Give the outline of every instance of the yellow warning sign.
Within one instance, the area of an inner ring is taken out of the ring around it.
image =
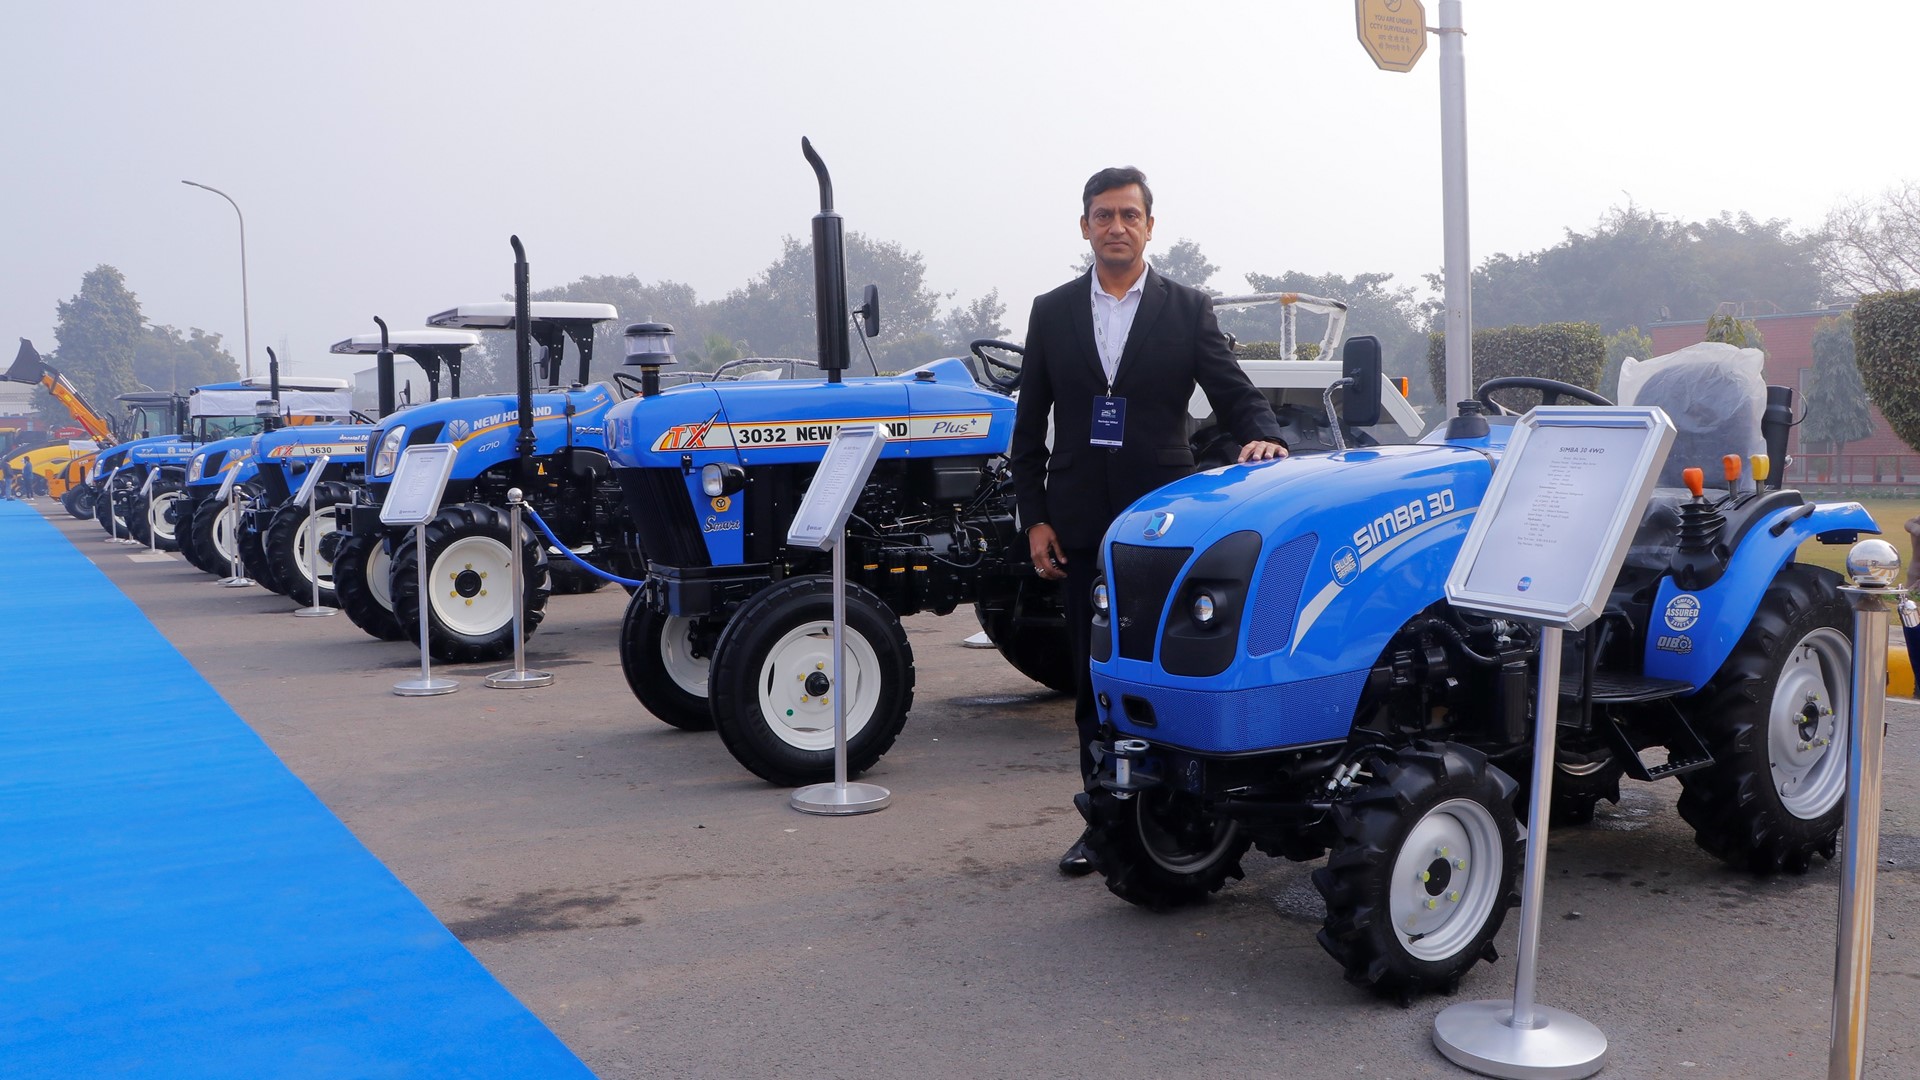
[[[1421,0],[1355,0],[1358,38],[1377,66],[1386,71],[1409,72],[1424,52],[1426,44],[1426,28],[1424,10]]]

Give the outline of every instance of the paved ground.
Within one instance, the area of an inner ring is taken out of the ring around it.
[[[1351,988],[1314,940],[1321,910],[1306,867],[1250,855],[1248,877],[1199,909],[1157,917],[1117,901],[1096,879],[1062,880],[1052,864],[1075,834],[1069,702],[1033,687],[990,652],[960,649],[971,618],[909,620],[920,686],[906,734],[869,778],[895,792],[890,810],[850,820],[804,816],[734,763],[714,735],[677,732],[643,714],[626,689],[613,650],[625,596],[556,597],[529,659],[558,678],[547,690],[488,691],[478,677],[503,665],[445,669],[463,683],[451,697],[401,700],[388,687],[417,670],[417,651],[368,639],[345,618],[293,619],[290,602],[259,589],[225,590],[177,558],[146,562],[43,502],[60,527],[133,598],[279,755],[435,913],[602,1077],[758,1077],[801,1073],[834,1077],[1465,1077],[1430,1047],[1431,1020],[1447,998],[1400,1008]],[[1635,785],[1592,826],[1557,832],[1551,850],[1539,998],[1592,1020],[1612,1039],[1608,1077],[1824,1077],[1837,899],[1835,867],[1765,882],[1724,869],[1694,847],[1669,785]],[[1920,1075],[1920,707],[1891,703],[1868,1075],[1889,1080]],[[1515,917],[1502,936],[1503,961],[1468,977],[1464,997],[1510,996]]]

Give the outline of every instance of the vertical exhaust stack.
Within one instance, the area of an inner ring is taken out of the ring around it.
[[[279,362],[273,349],[269,346],[266,350],[269,361],[269,395],[272,402],[273,415],[266,425],[266,430],[274,430],[281,426],[282,420],[280,373]]]
[[[381,317],[374,315],[373,319],[379,328],[381,336],[381,347],[376,357],[377,401],[376,411],[379,417],[385,418],[396,410],[394,354],[390,347],[388,326]]]
[[[831,183],[827,168],[808,140],[802,137],[803,153],[816,173],[821,195],[821,211],[812,218],[812,237],[815,275],[818,360],[830,383],[841,382],[841,372],[849,366],[850,354],[843,220],[833,209]]]
[[[523,464],[531,460],[535,447],[534,423],[531,388],[531,328],[529,286],[529,269],[521,240],[515,235],[509,238],[515,254],[514,282],[517,412],[519,433],[516,452]]]
[[[1766,486],[1773,490],[1780,490],[1783,484],[1787,463],[1788,436],[1794,423],[1792,416],[1793,388],[1770,384],[1766,389],[1766,402],[1761,425],[1765,447],[1769,461],[1770,476]]]

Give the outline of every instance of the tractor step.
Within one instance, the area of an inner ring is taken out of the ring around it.
[[[1661,679],[1622,673],[1596,672],[1593,678],[1592,701],[1596,705],[1644,703],[1673,697],[1692,692],[1693,686],[1685,681]],[[1576,673],[1572,679],[1563,676],[1561,698],[1578,701],[1580,694],[1579,679]]]
[[[1627,776],[1640,781],[1649,782],[1694,771],[1713,764],[1713,756],[1679,709],[1670,707],[1668,747],[1668,758],[1664,763],[1648,766],[1632,742],[1607,712],[1595,713],[1596,724],[1602,728]],[[1660,680],[1640,680],[1654,683]]]

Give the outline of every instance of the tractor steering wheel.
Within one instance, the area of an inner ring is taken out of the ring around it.
[[[995,350],[1023,357],[1025,352],[1022,346],[993,339],[978,339],[971,342],[969,347],[972,354],[981,361],[980,374],[993,386],[1010,393],[1019,387],[1021,366],[991,354],[988,350]]]
[[[1493,400],[1492,394],[1509,389],[1530,389],[1542,392],[1542,405],[1553,406],[1562,395],[1593,405],[1611,407],[1614,403],[1598,393],[1576,385],[1547,378],[1528,376],[1505,376],[1487,380],[1481,384],[1475,394],[1475,399],[1490,411],[1499,415],[1517,415],[1515,411]]]

